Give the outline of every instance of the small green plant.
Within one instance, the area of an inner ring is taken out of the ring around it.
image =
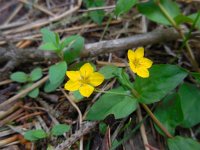
[[[93,21],[99,25],[101,25],[103,20],[105,16],[105,12],[102,10],[93,10],[95,11],[90,11],[89,14],[89,16]],[[83,1],[86,6],[86,8],[88,8],[101,7],[105,5],[105,0],[83,0]]]
[[[69,125],[63,124],[58,124],[54,126],[53,127],[50,132],[51,133],[46,133],[45,131],[41,129],[34,130],[30,130],[26,132],[25,131],[24,138],[27,140],[31,141],[35,141],[51,137],[52,136],[60,136],[67,132],[69,132],[71,128]]]
[[[24,83],[24,84],[21,88],[21,90],[29,87],[33,85],[33,83],[41,78],[43,74],[42,73],[42,69],[38,67],[38,68],[33,69],[30,73],[31,74],[27,74],[24,72],[16,72],[11,74],[10,79],[13,81],[20,83]],[[39,93],[39,88],[35,88],[35,89],[28,93],[28,96],[32,98],[37,98]]]
[[[76,59],[80,57],[79,56],[84,45],[84,40],[81,36],[75,35],[69,37],[62,40],[60,40],[60,38],[58,34],[51,31],[47,29],[42,29],[41,31],[43,39],[43,42],[39,49],[46,51],[54,52],[55,53],[59,56],[61,61],[56,64],[49,67],[49,79],[46,83],[44,87],[44,91],[47,92],[51,92],[56,90],[62,83],[64,81],[65,73],[67,69],[67,63],[71,63],[72,62]]]
[[[200,88],[197,86],[200,82],[200,75],[197,63],[188,42],[191,32],[195,28],[200,28],[200,12],[184,15],[175,1],[169,0],[150,0],[146,2],[140,3],[136,0],[118,0],[115,8],[111,16],[115,15],[117,17],[121,16],[131,10],[133,6],[142,14],[152,21],[167,26],[171,26],[175,28],[183,40],[181,49],[185,48],[189,55],[191,63],[196,72],[191,72],[177,65],[167,64],[153,64],[153,61],[144,56],[144,48],[140,47],[135,50],[128,50],[127,56],[129,63],[126,69],[111,65],[102,67],[97,71],[96,67],[90,63],[80,62],[75,69],[68,70],[68,66],[73,62],[79,58],[84,46],[84,38],[78,35],[73,35],[61,40],[58,34],[46,29],[41,30],[43,42],[39,49],[57,54],[60,59],[57,63],[49,67],[48,80],[44,86],[44,92],[50,92],[55,91],[63,82],[67,75],[68,79],[64,86],[65,90],[72,92],[76,100],[79,101],[91,97],[94,92],[103,93],[87,112],[86,120],[95,121],[101,121],[112,115],[117,119],[125,118],[135,111],[141,105],[154,122],[155,129],[162,135],[167,138],[168,146],[170,150],[179,149],[189,149],[200,150],[200,144],[194,140],[176,135],[176,129],[179,127],[188,129],[193,127],[200,123],[199,108],[200,110]],[[42,130],[33,130],[26,132],[24,136],[28,140],[33,141],[46,138],[50,136],[58,136],[70,130],[70,127],[66,125],[57,125],[52,128],[50,133],[46,133]],[[38,70],[34,71],[29,74],[22,72],[17,72],[11,75],[12,80],[29,86],[43,75]],[[104,16],[104,10],[96,10],[89,13],[92,20],[101,25]],[[113,78],[117,80],[116,86],[107,91],[103,91],[99,88],[104,81]],[[98,1],[84,0],[87,8],[95,7],[104,5],[104,1],[100,0]],[[188,23],[192,26],[187,35],[183,33],[179,25],[183,23]],[[147,106],[150,104],[155,104],[159,101],[159,105],[156,105],[154,112]],[[100,131],[105,134],[106,128],[106,124],[100,124]],[[131,76],[127,72],[128,68],[135,75]],[[39,91],[36,87],[34,95],[38,95]],[[119,145],[116,139],[111,145]],[[187,82],[190,80],[184,80],[189,77],[195,82]]]

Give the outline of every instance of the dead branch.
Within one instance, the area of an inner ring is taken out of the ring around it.
[[[55,149],[56,150],[60,150],[69,149],[71,146],[73,144],[78,140],[84,135],[85,135],[91,131],[97,124],[97,122],[84,122],[79,130],[75,132],[72,136],[65,141],[58,145]]]
[[[50,23],[55,22],[64,18],[65,17],[66,17],[77,11],[80,7],[82,3],[82,0],[78,0],[77,5],[74,7],[70,9],[64,13],[63,13],[60,15],[55,16],[48,19],[44,19],[38,20],[30,24],[27,24],[23,26],[12,30],[6,31],[5,30],[4,34],[11,34],[25,31],[35,28],[44,26]]]
[[[99,54],[111,52],[122,51],[140,46],[144,46],[146,45],[159,43],[163,42],[176,40],[179,38],[179,34],[175,31],[172,29],[164,29],[160,30],[156,30],[148,33],[136,35],[130,37],[113,40],[103,41],[95,43],[90,44],[86,44],[84,49],[81,55],[81,57],[91,57],[98,56]],[[4,63],[5,65],[1,68],[0,69],[0,81],[4,79],[9,73],[9,71],[11,71],[18,66],[24,63],[30,63],[32,62],[44,60],[49,58],[50,59],[57,58],[55,54],[38,50],[34,49],[10,49],[0,48],[0,64]]]

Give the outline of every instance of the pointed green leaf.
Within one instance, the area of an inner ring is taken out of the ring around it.
[[[87,119],[90,120],[102,120],[106,118],[109,115],[113,114],[115,117],[117,119],[125,117],[132,113],[132,112],[136,110],[138,104],[136,99],[132,97],[123,95],[119,95],[121,92],[121,94],[125,94],[127,95],[131,93],[120,86],[119,88],[108,91],[109,92],[114,92],[119,94],[113,94],[107,93],[100,97],[96,103],[92,106],[87,115]]]
[[[46,28],[41,29],[40,31],[42,34],[42,39],[44,43],[52,43],[56,45],[56,34],[48,29]]]
[[[144,78],[136,77],[136,79],[134,83],[134,87],[137,92],[138,92],[139,96],[138,100],[143,103],[149,104],[152,103],[159,101],[171,91],[175,89],[184,79],[188,74],[186,71],[179,67],[175,65],[162,64],[160,65],[153,65],[151,69],[150,67],[150,77],[148,78]]]
[[[49,51],[56,51],[58,48],[52,43],[46,43],[42,44],[39,48],[40,50]]]
[[[85,98],[80,94],[79,90],[76,91],[75,92],[74,90],[73,95],[75,99],[75,102],[79,102]]]
[[[149,0],[148,2],[144,3],[142,3],[138,4],[138,8],[139,12],[146,16],[149,19],[158,23],[160,23],[166,25],[171,25],[171,24],[165,16],[161,11],[159,7],[156,4],[154,0]],[[173,18],[181,14],[180,11],[179,7],[178,7],[177,3],[171,0],[160,0],[161,5],[163,6],[172,18]]]
[[[14,72],[16,73],[12,73],[10,77],[11,80],[21,83],[23,83],[27,82],[29,77],[28,76],[26,73],[22,72]]]
[[[169,138],[167,142],[168,144],[169,150],[200,150],[200,146],[199,142],[196,141],[189,138],[179,137],[181,136],[177,136],[173,138]]]
[[[61,80],[55,83],[54,84],[49,81],[49,80],[45,83],[44,90],[47,94],[48,93],[55,91],[63,82],[64,80],[64,76],[62,79],[59,79]]]
[[[25,139],[30,141],[34,141],[46,138],[47,136],[47,135],[44,130],[40,129],[36,129],[38,130],[30,130],[25,133],[24,136]]]
[[[175,21],[178,25],[184,23],[193,23],[193,20],[187,16],[181,14],[177,16],[174,18]]]
[[[196,81],[200,84],[200,73],[196,72],[191,72],[190,74],[194,77]]]
[[[137,2],[137,0],[118,0],[116,6],[116,7],[114,11],[115,15],[118,16],[128,12],[130,9],[131,11],[131,9]]]
[[[31,81],[35,81],[39,80],[42,76],[42,69],[40,68],[35,68],[35,69],[31,71],[30,75]]]
[[[64,60],[68,62],[69,63],[73,62],[75,59],[79,57],[82,49],[83,49],[84,45],[84,38],[83,38],[80,36],[74,35],[76,36],[71,36],[67,38],[63,41],[63,45],[64,45],[68,46],[63,50],[64,54]]]
[[[197,18],[197,21],[195,25],[195,27],[199,29],[200,31],[200,19],[199,15],[200,11],[199,12],[192,14],[187,17],[191,18],[194,22]]]
[[[115,75],[120,84],[125,88],[131,89],[132,88],[132,84],[129,78],[129,76],[125,71],[124,69],[120,68],[119,68],[115,71],[117,72],[114,72]]]
[[[101,25],[103,19],[105,15],[105,12],[102,10],[96,10],[94,11],[90,11],[89,14],[90,18],[96,23],[99,25]],[[105,1],[103,0],[84,0],[84,4],[85,3],[87,8],[97,7],[101,7],[105,5]]]
[[[103,74],[105,79],[109,79],[115,77],[117,73],[118,67],[111,65],[107,65],[103,67],[98,71],[102,74]]]
[[[63,62],[60,62],[54,65],[49,68],[49,79],[52,84],[55,84],[61,81],[65,75],[67,68],[67,63],[65,61],[61,61]]]
[[[36,88],[34,89],[26,95],[30,96],[29,97],[33,98],[37,98],[39,94],[39,88]],[[23,90],[32,86],[33,84],[34,83],[29,83],[25,85],[20,89]]]
[[[39,88],[35,88],[35,89],[28,93],[28,96],[32,98],[37,98],[39,94]]]
[[[183,118],[183,114],[182,112],[180,99],[178,95],[179,94],[171,94],[162,100],[157,107],[155,111],[155,115],[158,119],[164,126],[167,130],[168,131],[173,135],[175,132],[175,128],[182,122]],[[155,124],[157,131],[163,135],[164,137],[165,135],[156,124]]]
[[[63,124],[58,124],[54,126],[51,131],[52,135],[57,136],[63,135],[64,133],[69,131],[71,128],[69,125]]]
[[[192,127],[200,123],[200,117],[199,113],[200,107],[200,89],[198,88],[194,85],[185,83],[185,84],[182,85],[179,90],[178,93],[180,97],[181,105],[184,117],[184,119],[181,125],[182,126],[188,128]]]

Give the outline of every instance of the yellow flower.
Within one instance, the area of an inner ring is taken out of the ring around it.
[[[64,87],[66,90],[73,91],[79,90],[82,96],[83,95],[85,97],[89,97],[93,92],[94,91],[94,87],[99,86],[104,80],[104,76],[101,74],[97,72],[94,72],[94,70],[90,63],[86,63],[81,67],[79,71],[67,71],[66,74],[69,78],[70,80],[66,83]]]
[[[128,55],[129,63],[131,70],[139,76],[145,78],[149,77],[149,73],[148,68],[150,68],[151,67],[153,62],[151,60],[144,57],[144,48],[142,47],[137,48],[134,52],[133,50],[128,50]]]

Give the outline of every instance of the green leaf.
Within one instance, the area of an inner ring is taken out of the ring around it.
[[[132,83],[130,82],[129,75],[123,70],[125,69],[120,68],[119,67],[115,73],[115,77],[116,75],[117,79],[121,85],[125,88],[131,89],[132,87]]]
[[[103,122],[100,122],[99,125],[99,129],[100,133],[104,135],[106,132],[107,128],[107,124]]]
[[[138,4],[138,8],[139,12],[146,16],[148,19],[161,24],[167,25],[171,25],[171,24],[168,20],[163,14],[158,6],[154,1],[155,0],[149,0],[148,2],[144,3],[142,3]],[[180,11],[179,7],[178,7],[177,3],[171,0],[160,0],[160,2],[162,5],[172,18],[173,18],[181,14]]]
[[[80,36],[74,35],[76,36],[71,36],[67,38],[63,41],[64,44],[62,45],[66,45],[69,47],[67,47],[63,50],[64,52],[64,60],[68,62],[69,63],[73,62],[76,58],[78,58],[80,54],[82,49],[83,49],[84,45],[84,38]]]
[[[46,138],[47,136],[47,135],[44,130],[40,129],[36,129],[38,130],[32,130],[28,131],[24,134],[24,138],[27,140],[32,141],[34,141]]]
[[[21,83],[24,83],[28,81],[28,75],[26,73],[22,72],[14,72],[16,73],[12,73],[10,77],[11,80],[14,81]]]
[[[95,10],[97,11],[93,11],[89,12],[89,15],[92,20],[99,25],[101,25],[104,18],[105,14],[103,10]]]
[[[60,37],[58,33],[53,33],[55,34],[56,44],[56,45],[60,45]]]
[[[183,111],[184,119],[182,123],[181,124],[182,128],[183,127],[189,128],[192,127],[196,125],[200,122],[200,117],[199,113],[200,107],[200,89],[195,86],[196,85],[186,84],[186,83],[182,85],[179,90],[178,93],[180,97],[182,110]]]
[[[175,132],[175,128],[182,122],[183,118],[183,114],[182,112],[180,100],[178,94],[172,94],[170,95],[163,99],[164,100],[160,103],[159,104],[155,111],[155,115],[158,119],[164,126],[167,130],[168,131],[173,135]],[[156,123],[155,125],[157,130],[160,134],[161,133],[164,137],[165,135],[160,128],[156,126]]]
[[[112,65],[108,65],[103,67],[99,70],[99,73],[103,74],[105,79],[109,79],[115,77],[118,69],[118,67]]]
[[[30,92],[28,94],[29,97],[33,98],[37,98],[39,94],[39,88],[36,88],[34,89]],[[23,90],[32,86],[33,84],[34,83],[29,83],[25,85],[20,89]]]
[[[193,20],[190,18],[184,15],[181,14],[177,16],[174,18],[175,21],[178,25],[184,23],[193,23]]]
[[[52,135],[57,136],[62,135],[66,132],[67,132],[72,128],[68,125],[64,124],[58,124],[54,126],[51,131]]]
[[[28,93],[28,96],[32,98],[37,98],[39,94],[39,88],[35,88],[35,89]]]
[[[118,93],[118,94],[115,94],[107,93],[100,97],[98,101],[92,106],[87,115],[87,119],[90,120],[102,120],[108,116],[108,115],[112,114],[114,115],[116,119],[123,118],[127,116],[136,110],[138,104],[136,99],[132,97],[123,95],[119,95],[120,92],[120,94],[126,94],[126,95],[130,94],[130,92],[121,87],[114,89],[107,92],[113,92]]]
[[[187,75],[188,74],[186,71],[179,67],[175,65],[162,64],[160,65],[153,65],[151,69],[150,67],[150,77],[148,78],[144,78],[136,77],[136,79],[134,85],[135,90],[138,92],[139,96],[138,100],[143,103],[149,104],[152,103],[159,101],[171,91],[175,89],[183,80]]]
[[[190,74],[194,77],[196,81],[200,84],[200,73],[196,72],[191,72]]]
[[[47,149],[48,150],[54,150],[55,149],[52,145],[48,144]]]
[[[115,10],[114,11],[115,15],[118,16],[123,14],[126,13],[131,10],[131,9],[137,2],[137,0],[118,0],[116,6]]]
[[[44,90],[46,93],[52,92],[56,90],[63,82],[64,80],[64,76],[62,79],[54,84],[49,81],[49,80],[45,83]]]
[[[179,137],[181,136],[177,136],[173,138],[169,138],[167,142],[168,144],[169,150],[198,150],[200,149],[200,145],[199,142],[196,141],[189,138]]]
[[[35,69],[31,71],[30,75],[31,81],[35,81],[39,80],[42,76],[42,69],[40,68],[35,68]]]
[[[55,84],[61,81],[65,75],[67,68],[67,63],[64,61],[58,63],[54,65],[52,65],[49,69],[49,79],[52,84]]]
[[[56,34],[48,29],[46,28],[41,29],[40,31],[42,34],[42,39],[44,43],[52,43],[56,45],[57,41],[56,43],[57,39],[56,41]]]
[[[191,18],[194,22],[196,19],[199,19],[197,20],[196,25],[195,27],[197,27],[200,30],[200,17],[198,17],[198,13],[200,13],[200,12],[199,12],[189,15],[188,17]],[[198,18],[197,17],[198,17]]]
[[[79,102],[85,98],[80,94],[79,90],[75,91],[74,90],[73,95],[74,97],[76,102]]]
[[[104,11],[102,10],[97,10],[95,11],[90,11],[89,14],[90,18],[96,23],[99,25],[101,25],[102,22],[105,15]],[[101,7],[105,5],[105,1],[103,0],[84,0],[84,4],[85,3],[87,8],[96,7]]]
[[[46,43],[42,44],[39,48],[40,50],[51,51],[56,51],[58,49],[57,46],[56,46],[52,43]]]

